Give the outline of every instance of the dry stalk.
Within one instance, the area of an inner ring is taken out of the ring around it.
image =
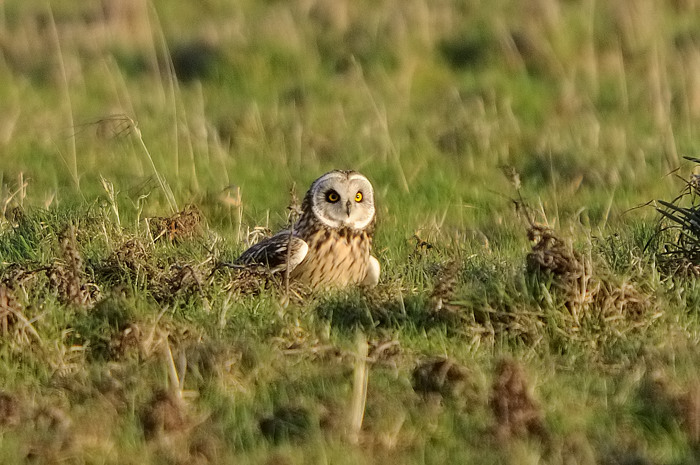
[[[290,191],[290,204],[288,208],[289,212],[289,234],[287,248],[285,274],[285,295],[283,299],[283,308],[288,305],[290,297],[290,288],[289,284],[290,278],[290,271],[289,264],[291,260],[291,242],[294,235],[294,227],[298,218],[301,213],[301,207],[300,207],[296,191],[296,184],[294,183]]]
[[[351,443],[356,444],[359,442],[360,434],[364,417],[367,396],[368,376],[367,364],[368,350],[368,345],[366,337],[362,332],[358,331],[356,336],[357,352],[354,361],[353,392],[350,414],[350,424],[349,439]]]
[[[168,374],[171,385],[175,390],[179,398],[183,397],[185,371],[182,369],[182,376],[178,376],[178,370],[176,366],[170,344],[166,336],[165,340],[165,344],[163,349],[166,363],[168,368]],[[186,361],[184,363],[186,367]]]

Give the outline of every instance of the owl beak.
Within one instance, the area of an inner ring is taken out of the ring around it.
[[[346,211],[348,218],[350,215],[351,205],[352,205],[350,200],[349,199],[346,203]]]

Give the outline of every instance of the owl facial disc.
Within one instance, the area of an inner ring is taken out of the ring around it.
[[[354,171],[332,171],[318,178],[312,185],[310,189],[312,193],[312,209],[315,216],[325,225],[332,228],[348,228],[358,230],[364,229],[371,223],[375,216],[374,197],[372,185],[366,177]]]

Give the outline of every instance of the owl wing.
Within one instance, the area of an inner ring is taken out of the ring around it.
[[[243,265],[260,265],[267,266],[273,273],[285,270],[288,257],[289,256],[290,272],[303,261],[308,251],[308,245],[304,240],[295,235],[290,235],[290,230],[284,230],[252,246],[242,253],[235,261],[236,264]],[[291,247],[291,253],[287,254],[288,247]]]

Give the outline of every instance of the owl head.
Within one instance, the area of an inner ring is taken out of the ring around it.
[[[375,216],[374,195],[373,187],[366,177],[355,171],[334,170],[323,175],[313,182],[306,196],[307,201],[315,218],[327,227],[334,228],[347,228],[362,230],[368,227],[373,221]]]

